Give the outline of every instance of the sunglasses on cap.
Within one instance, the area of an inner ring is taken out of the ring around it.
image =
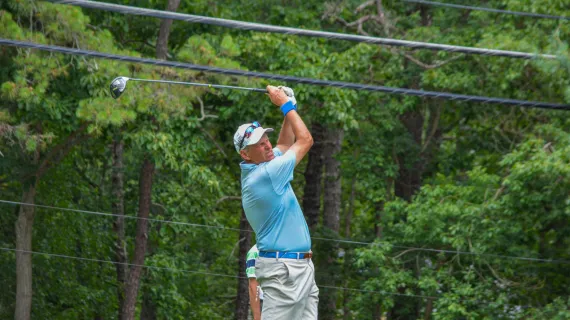
[[[256,121],[254,121],[245,131],[243,136],[240,142],[239,147],[240,145],[240,151],[243,147],[243,143],[247,137],[248,138],[249,138],[256,128],[261,127],[260,123]]]

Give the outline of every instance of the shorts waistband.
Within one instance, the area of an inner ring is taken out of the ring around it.
[[[313,255],[312,251],[308,252],[295,252],[265,251],[259,251],[259,257],[269,258],[273,258],[280,259],[278,258],[295,259],[311,259]]]

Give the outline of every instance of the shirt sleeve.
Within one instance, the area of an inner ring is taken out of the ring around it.
[[[246,274],[248,278],[256,278],[255,271],[255,262],[258,255],[257,247],[253,246],[248,252],[246,256]]]
[[[255,269],[255,258],[253,259],[248,259],[246,263],[246,274],[248,278],[256,278]]]
[[[274,152],[276,156],[274,159],[268,162],[266,168],[274,189],[276,193],[280,195],[284,192],[287,185],[293,178],[293,174],[296,162],[296,155],[294,151],[288,150],[285,154],[281,155],[281,152]]]
[[[277,147],[273,148],[273,150],[275,157],[282,156],[282,154],[281,150]]]

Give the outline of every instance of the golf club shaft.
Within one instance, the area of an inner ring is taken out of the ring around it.
[[[252,88],[235,86],[222,85],[212,84],[197,83],[191,82],[176,81],[164,80],[155,80],[145,79],[133,78],[129,78],[129,80],[139,81],[146,82],[153,82],[173,84],[178,84],[194,86],[207,87],[211,88],[228,89],[235,89],[251,91],[263,93],[267,93],[267,90],[265,89]]]

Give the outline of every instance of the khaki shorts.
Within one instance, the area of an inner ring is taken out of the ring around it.
[[[303,259],[269,258],[257,257],[255,267],[255,273],[264,293],[264,297],[262,315],[262,320],[279,320],[304,319],[317,320],[318,312],[318,297],[319,291],[314,279],[314,266],[311,259]]]

